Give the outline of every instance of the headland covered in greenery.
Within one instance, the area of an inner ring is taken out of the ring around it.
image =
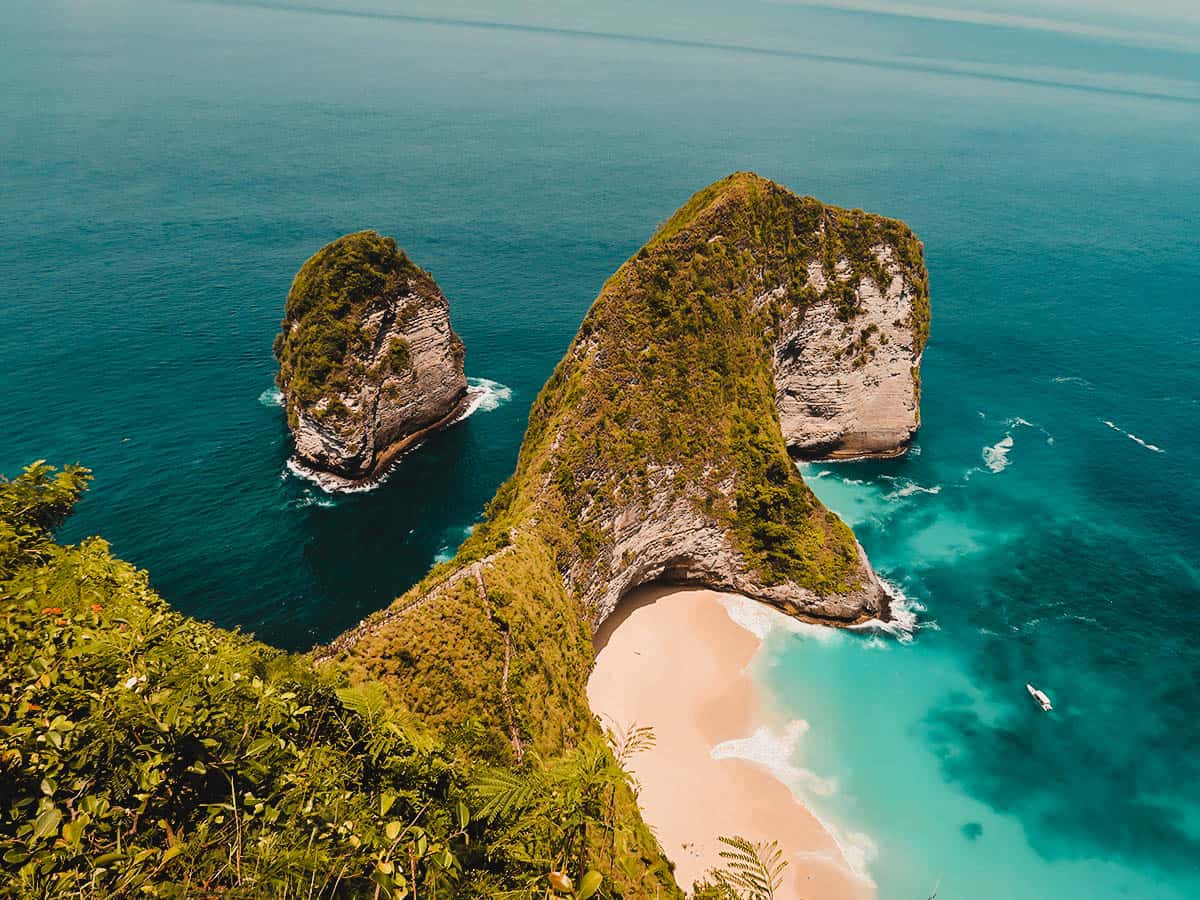
[[[537,399],[515,473],[495,494],[483,522],[456,555],[389,607],[324,648],[298,657],[174,613],[133,566],[113,558],[102,538],[61,546],[52,536],[88,480],[85,469],[36,466],[0,486],[0,590],[5,677],[0,698],[0,848],[12,890],[29,897],[110,894],[272,896],[677,896],[670,863],[641,818],[623,766],[638,740],[607,742],[584,696],[595,626],[636,585],[660,579],[737,590],[806,619],[844,625],[887,614],[887,598],[849,529],[817,501],[796,472],[780,429],[773,379],[774,352],[805,307],[838,292],[847,326],[856,317],[854,286],[868,279],[926,285],[919,241],[899,222],[826,206],[741,172],[698,193],[605,285],[567,354]],[[714,896],[763,895],[735,876],[748,848],[734,846],[733,869],[699,892]],[[907,327],[920,345],[928,326],[928,290],[918,291]],[[818,295],[808,274],[812,265],[845,272]]]

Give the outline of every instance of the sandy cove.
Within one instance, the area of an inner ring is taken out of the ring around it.
[[[653,828],[669,858],[675,862],[677,882],[686,890],[708,870],[721,865],[719,835],[740,835],[754,841],[777,840],[789,861],[781,897],[808,900],[872,900],[875,891],[849,870],[835,841],[811,812],[794,799],[790,789],[757,764],[735,758],[713,759],[711,749],[724,741],[748,737],[767,719],[755,685],[745,671],[761,643],[754,634],[732,621],[718,594],[709,590],[661,588],[640,589],[627,597],[596,634],[597,662],[588,684],[589,705],[605,724],[652,726],[657,746],[634,757],[629,765],[641,785],[639,801],[646,822]]]

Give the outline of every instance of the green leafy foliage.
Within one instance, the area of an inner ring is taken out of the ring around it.
[[[712,872],[709,878],[695,886],[694,897],[712,900],[774,900],[782,885],[784,872],[788,864],[777,842],[752,842],[740,836],[722,836],[718,839],[726,846],[719,854],[725,862],[722,867]]]
[[[594,896],[604,880],[596,865],[631,879],[649,863],[642,851],[643,836],[637,833],[628,816],[622,816],[618,798],[627,798],[632,779],[600,736],[590,735],[582,744],[549,764],[535,753],[521,771],[494,769],[476,780],[474,799],[483,818],[497,826],[506,823],[497,845],[514,858],[528,863],[532,873],[549,872],[549,877],[531,873],[523,888],[533,892],[548,882],[555,892],[581,898]]]
[[[334,669],[317,670],[309,660],[175,613],[150,587],[146,574],[112,556],[105,541],[91,537],[77,546],[58,545],[52,535],[89,477],[81,468],[56,471],[38,462],[12,481],[0,480],[0,527],[12,546],[0,582],[0,895],[23,897],[118,896],[198,897],[380,896],[441,898],[545,895],[550,859],[579,866],[576,896],[621,896],[600,884],[611,863],[591,838],[615,822],[612,806],[597,799],[603,788],[626,778],[605,746],[592,744],[560,760],[532,761],[524,773],[508,773],[529,789],[504,800],[505,770],[477,765],[479,727],[466,723],[437,739],[377,682],[346,683]]]
[[[0,474],[0,577],[6,576],[19,566],[40,561],[52,543],[52,532],[68,515],[91,478],[90,472],[78,466],[67,466],[57,472],[41,459],[24,468],[21,474],[11,480]]]

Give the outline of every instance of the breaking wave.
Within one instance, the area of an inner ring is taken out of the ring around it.
[[[468,378],[468,395],[470,399],[464,411],[454,420],[454,424],[462,421],[479,411],[486,412],[493,410],[512,399],[512,389],[493,380],[482,378]]]
[[[986,466],[992,473],[1001,473],[1010,463],[1008,456],[1014,444],[1013,436],[1009,433],[994,445],[983,448],[982,456]]]
[[[1149,443],[1140,437],[1122,429],[1109,420],[1103,420],[1103,424],[1120,434],[1125,436],[1136,443],[1153,452],[1160,453],[1166,453],[1163,449],[1151,443]]]
[[[987,469],[995,474],[1002,472],[1010,463],[1009,454],[1014,445],[1014,431],[1021,426],[1039,431],[1044,435],[1048,445],[1054,445],[1054,437],[1043,427],[1018,416],[1007,420],[1006,424],[1009,429],[1001,440],[991,446],[987,446],[982,449],[982,457]],[[985,414],[980,411],[980,416],[986,418]],[[969,479],[969,471],[965,479]]]
[[[755,763],[769,770],[775,778],[789,787],[793,794],[829,796],[837,791],[837,780],[832,778],[824,778],[793,764],[792,759],[796,756],[800,740],[809,730],[809,724],[803,720],[793,720],[785,725],[781,731],[777,732],[767,725],[762,725],[749,737],[725,741],[712,748],[710,756],[715,759],[735,758]]]
[[[261,393],[258,397],[258,401],[262,406],[271,408],[284,406],[284,402],[282,393],[276,386],[272,386]]]
[[[387,470],[374,480],[364,483],[353,483],[334,475],[314,470],[306,466],[294,457],[288,459],[285,465],[286,471],[297,477],[310,482],[328,494],[348,494],[369,492],[386,483],[402,458],[422,446],[424,442],[422,441],[404,450]]]
[[[917,631],[921,628],[938,629],[937,623],[931,621],[919,622],[919,613],[925,612],[925,606],[909,597],[896,585],[880,577],[881,583],[889,598],[891,617],[888,621],[874,619],[848,627],[851,631],[871,633],[877,635],[887,635],[904,644],[911,643]]]
[[[365,483],[353,483],[334,475],[309,468],[294,457],[287,459],[286,471],[297,477],[313,483],[326,493],[333,494],[363,493],[373,490],[386,482],[402,459],[422,446],[424,441],[419,442],[405,449],[379,477]],[[481,378],[468,378],[468,403],[461,414],[448,425],[457,424],[478,411],[492,411],[512,398],[512,389],[492,380]],[[271,392],[266,390],[259,399],[261,403]]]
[[[832,627],[807,623],[797,620],[761,602],[736,594],[729,594],[721,597],[720,601],[729,616],[735,623],[753,634],[761,641],[765,641],[774,630],[781,629],[794,634],[800,634],[811,637],[823,642],[841,639],[840,631]]]
[[[461,545],[474,531],[476,526],[473,524],[468,526],[456,527],[446,530],[443,534],[443,541],[433,560],[434,565],[438,565],[452,559]]]
[[[737,759],[752,763],[764,769],[774,778],[788,788],[797,802],[804,804],[839,848],[842,861],[855,877],[870,885],[875,885],[868,872],[868,865],[878,852],[875,842],[864,833],[844,831],[820,815],[807,800],[813,797],[830,797],[837,791],[837,780],[821,776],[796,764],[801,740],[811,730],[805,720],[792,720],[779,731],[763,724],[749,737],[724,741],[711,749],[713,759]],[[816,853],[812,858],[828,858]]]
[[[323,508],[331,508],[337,505],[335,499],[327,495],[320,496],[305,488],[301,495],[286,502],[283,507],[290,509],[301,509],[313,506],[317,506]]]
[[[938,485],[930,487],[925,486],[912,481],[905,481],[898,489],[885,495],[883,499],[890,500],[895,500],[911,496],[919,493],[935,495],[940,493],[942,487]]]

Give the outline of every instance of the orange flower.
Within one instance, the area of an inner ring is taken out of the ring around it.
[[[95,613],[99,613],[103,611],[103,605],[96,603],[90,605],[91,611]]]
[[[62,607],[53,607],[47,606],[42,609],[42,613],[48,615],[61,615],[62,611]]]
[[[70,623],[67,618],[60,618],[56,619],[55,625],[64,626]]]

